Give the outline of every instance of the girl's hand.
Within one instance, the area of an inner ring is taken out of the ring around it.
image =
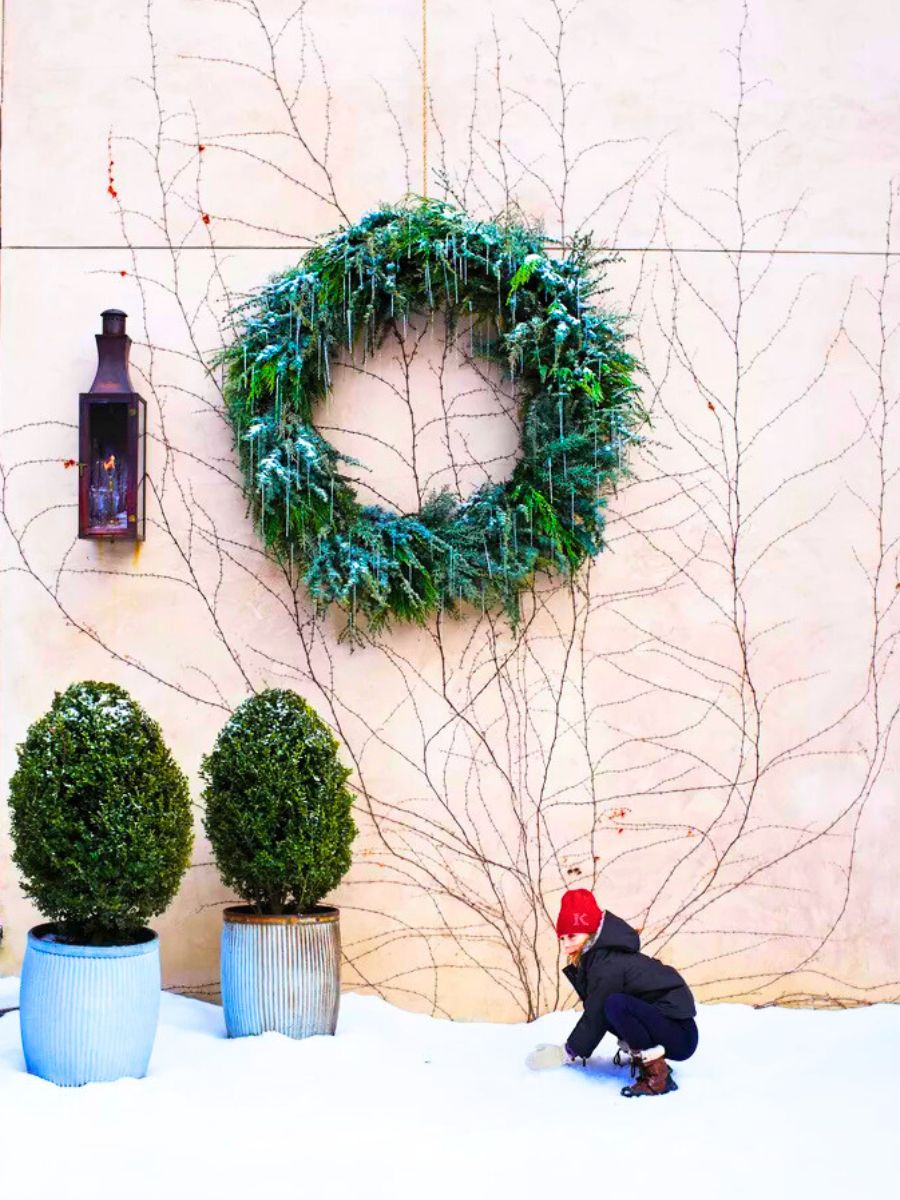
[[[570,1059],[564,1046],[549,1044],[540,1044],[526,1058],[526,1065],[533,1070],[551,1069],[565,1065]]]

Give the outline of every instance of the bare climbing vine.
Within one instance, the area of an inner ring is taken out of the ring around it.
[[[737,4],[733,105],[720,121],[732,157],[715,223],[669,186],[663,145],[597,135],[567,70],[569,43],[585,9],[553,0],[528,8],[536,61],[554,86],[537,95],[517,79],[498,24],[475,58],[466,101],[449,113],[427,92],[435,194],[492,218],[522,211],[521,192],[540,194],[559,247],[589,229],[614,252],[636,200],[655,196],[651,228],[611,274],[621,309],[631,309],[653,427],[631,483],[610,500],[606,553],[563,586],[542,578],[526,593],[517,629],[489,611],[437,616],[422,630],[393,631],[354,651],[336,641],[337,621],[316,616],[297,577],[267,556],[247,517],[214,357],[233,337],[224,315],[265,270],[283,269],[349,214],[336,158],[335,91],[315,33],[316,5],[308,0],[277,19],[274,4],[218,0],[243,20],[240,44],[219,46],[214,21],[193,68],[221,88],[262,87],[272,127],[209,131],[190,100],[171,103],[151,0],[145,10],[152,119],[142,131],[111,130],[108,190],[123,238],[123,267],[139,301],[134,366],[151,411],[149,542],[140,555],[104,554],[70,536],[75,494],[64,470],[75,428],[47,411],[2,431],[0,481],[7,586],[35,588],[53,613],[125,676],[171,698],[173,720],[193,721],[206,749],[231,708],[250,692],[269,685],[296,687],[333,726],[353,767],[360,835],[355,866],[342,890],[347,985],[439,1014],[494,1012],[531,1018],[563,1002],[552,923],[562,889],[581,884],[642,929],[645,947],[678,965],[704,998],[835,1006],[900,997],[900,982],[877,965],[862,969],[841,940],[853,906],[867,813],[891,802],[886,776],[895,760],[900,678],[894,657],[900,631],[895,234],[897,185],[888,188],[883,255],[828,291],[797,258],[780,254],[800,199],[757,212],[748,183],[770,144],[748,67],[749,7]],[[438,476],[462,497],[475,480],[501,478],[511,470],[517,430],[504,382],[470,357],[462,375],[455,347],[425,321],[363,363],[348,359],[341,368],[385,413],[324,412],[322,431],[383,465],[364,485],[403,508],[396,492]],[[139,592],[190,629],[191,657],[183,662],[154,639],[137,651],[93,597],[107,585]],[[297,227],[273,222],[263,188],[228,195],[207,178],[217,155],[296,195]],[[417,175],[399,100],[376,76],[372,85],[395,132],[397,189]],[[212,863],[197,861],[192,896],[212,942],[221,892]],[[17,489],[36,472],[53,481],[46,504],[29,509]],[[234,239],[277,237],[271,254],[234,251]],[[583,203],[585,170],[602,179]],[[160,250],[139,249],[150,227]]]

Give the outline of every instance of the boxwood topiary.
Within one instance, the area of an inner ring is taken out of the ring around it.
[[[207,784],[203,794],[206,805],[205,826],[222,879],[260,914],[280,915],[311,911],[340,881],[351,865],[351,843],[357,831],[351,814],[352,795],[345,782],[351,772],[338,759],[338,744],[325,723],[301,697],[289,690],[270,689],[243,701],[220,732],[213,751],[202,760],[201,774]]]
[[[24,742],[18,746],[18,767],[9,784],[15,863],[24,875],[23,888],[67,940],[85,944],[115,944],[137,940],[148,918],[163,911],[173,898],[190,859],[192,844],[192,810],[187,780],[164,743],[160,728],[125,690],[113,684],[85,680],[57,693],[48,712],[30,726]]]

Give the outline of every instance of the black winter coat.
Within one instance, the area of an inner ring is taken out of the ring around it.
[[[567,1041],[568,1048],[575,1057],[586,1058],[590,1056],[608,1029],[604,1013],[607,997],[614,993],[625,993],[653,1004],[663,1015],[676,1019],[694,1018],[696,1010],[692,994],[682,977],[675,969],[641,953],[639,934],[622,919],[607,911],[604,915],[597,939],[583,955],[577,966],[566,966],[562,971],[573,985],[584,1004],[584,1013]]]

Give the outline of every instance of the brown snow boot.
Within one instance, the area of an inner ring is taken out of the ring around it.
[[[626,1097],[655,1096],[678,1090],[665,1056],[664,1046],[657,1046],[647,1050],[632,1053],[632,1075],[637,1077],[637,1081],[621,1089],[621,1094]]]

